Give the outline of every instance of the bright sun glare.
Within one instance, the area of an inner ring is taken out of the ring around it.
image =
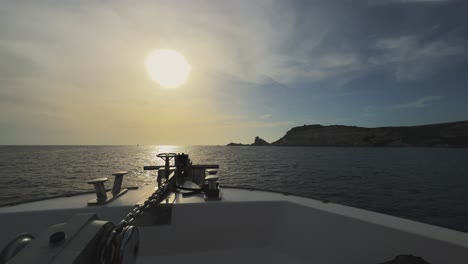
[[[152,80],[157,83],[163,87],[168,88],[175,88],[185,83],[191,70],[191,66],[187,61],[184,55],[174,50],[156,49],[148,56],[145,62],[147,70]]]

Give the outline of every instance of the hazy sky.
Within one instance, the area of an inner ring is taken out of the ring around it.
[[[225,144],[231,141],[249,143],[258,135],[269,141],[276,140],[292,127],[304,124],[340,124],[366,126],[409,125],[464,120],[468,119],[468,1],[378,0],[356,1],[117,1],[63,1],[0,1],[0,144]],[[184,86],[174,89],[163,89],[151,81],[145,68],[144,60],[156,48],[174,49],[185,55],[192,68],[191,75]]]

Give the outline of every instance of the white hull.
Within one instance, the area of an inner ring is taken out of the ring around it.
[[[174,201],[172,209],[171,225],[139,226],[140,236],[140,247],[137,263],[313,263],[366,263],[373,264],[388,261],[401,254],[410,254],[422,257],[431,264],[443,263],[462,264],[468,263],[468,234],[346,206],[295,196],[269,192],[222,188],[222,199],[218,201],[204,201],[202,194],[185,198],[180,195],[172,194],[170,201]],[[87,206],[86,201],[93,199],[95,194],[90,194],[40,201],[0,208],[0,222],[1,226],[0,249],[19,233],[30,233],[36,236],[43,230],[55,223],[65,222],[75,214],[83,212],[96,212],[99,218],[117,223],[133,208],[134,204],[142,201],[154,191],[154,187],[148,186],[131,191],[108,204],[99,206]]]

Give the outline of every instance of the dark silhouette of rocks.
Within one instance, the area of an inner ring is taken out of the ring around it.
[[[231,142],[232,143],[227,144],[227,146],[268,146],[271,144],[257,136],[254,140],[254,143],[250,144],[235,143]]]
[[[266,141],[257,136],[256,136],[253,144],[250,145],[253,146],[268,146],[271,144]]]
[[[306,125],[292,128],[284,136],[271,144],[278,146],[348,146],[371,147],[464,147],[468,147],[468,121],[462,121],[460,122],[446,123],[416,126],[412,126],[367,128],[354,126],[333,125],[329,126],[315,125]]]
[[[232,142],[228,144],[226,145],[228,146],[248,146],[248,144],[236,143]]]
[[[249,146],[311,146],[336,147],[468,147],[468,121],[455,122],[415,126],[385,127],[369,128],[353,126],[335,125],[326,126],[320,125],[306,125],[293,128],[287,131],[286,135],[271,144],[257,136],[254,143]],[[230,143],[229,146],[248,146],[238,143]]]

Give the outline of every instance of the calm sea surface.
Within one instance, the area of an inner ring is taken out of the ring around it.
[[[138,186],[155,183],[155,173],[143,171],[143,165],[163,164],[155,155],[160,152],[187,152],[194,163],[216,163],[220,165],[221,184],[254,187],[288,192],[406,218],[463,231],[468,232],[468,149],[387,148],[326,148],[304,147],[274,147],[168,146],[0,146],[0,205],[76,192],[94,190],[86,181],[98,177],[109,177],[114,170],[127,170],[131,173],[124,180],[124,186]]]

